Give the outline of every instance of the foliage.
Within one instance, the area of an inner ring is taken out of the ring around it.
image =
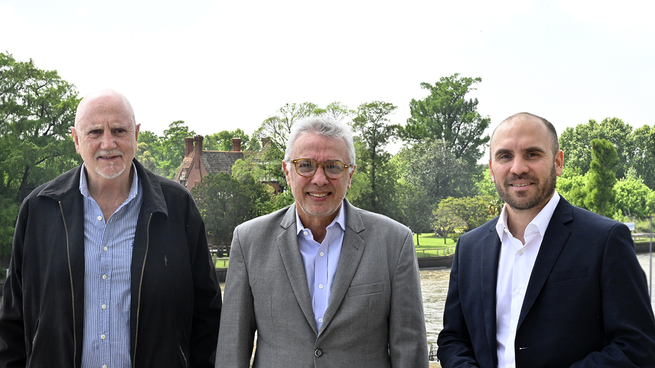
[[[476,189],[479,196],[485,196],[490,198],[488,206],[488,213],[494,217],[499,215],[503,208],[504,202],[498,193],[493,182],[492,183],[489,167],[486,165],[481,165],[480,169],[481,171],[475,184]]]
[[[262,204],[270,199],[270,195],[264,184],[258,183],[251,176],[239,180],[225,173],[205,176],[201,184],[192,189],[192,193],[195,198],[204,221],[208,235],[213,238],[214,244],[230,244],[234,228],[238,225],[248,220],[263,214],[262,209]]]
[[[411,99],[410,110],[411,115],[401,133],[404,138],[412,142],[421,142],[427,139],[443,140],[455,158],[463,160],[472,169],[483,154],[482,148],[489,142],[489,136],[483,136],[484,132],[490,125],[490,118],[481,116],[477,110],[478,98],[466,100],[466,96],[475,89],[474,85],[481,82],[481,78],[460,77],[458,73],[448,77],[443,77],[433,85],[426,83],[421,83],[421,87],[429,91],[430,95],[422,100]]]
[[[233,145],[232,138],[241,138],[241,151],[258,151],[262,148],[259,142],[254,136],[252,138],[241,129],[239,128],[233,131],[224,130],[204,137],[203,144],[203,150],[229,151],[233,151]]]
[[[589,171],[592,159],[592,141],[595,139],[601,139],[606,140],[612,143],[616,149],[620,165],[616,169],[616,177],[621,179],[624,175],[624,170],[630,166],[631,157],[634,153],[634,139],[631,138],[632,127],[628,124],[617,118],[606,118],[599,124],[591,118],[587,124],[581,124],[573,128],[566,128],[561,134],[559,139],[560,147],[565,152],[566,164],[567,167],[574,169],[583,174]]]
[[[293,123],[307,117],[325,112],[325,110],[318,110],[318,105],[308,102],[299,104],[293,103],[291,104],[287,103],[278,110],[278,114],[270,117],[265,120],[259,128],[255,131],[254,136],[260,140],[264,138],[268,139],[275,148],[284,152]]]
[[[411,147],[404,147],[399,154],[406,163],[406,168],[404,172],[404,177],[408,183],[425,189],[426,201],[432,205],[436,205],[442,199],[448,197],[459,197],[475,194],[474,181],[466,163],[461,159],[456,158],[446,143],[439,139],[430,139],[425,142],[418,143]]]
[[[80,159],[76,152],[70,130],[74,123],[75,111],[79,102],[78,93],[73,85],[61,79],[56,71],[48,71],[37,68],[32,60],[25,62],[15,60],[11,54],[0,53],[0,178],[0,197],[3,201],[0,210],[0,256],[8,253],[12,245],[8,234],[12,234],[18,206],[27,195],[39,185],[80,164]]]
[[[350,118],[350,116],[355,115],[356,111],[350,109],[345,105],[339,102],[333,102],[329,103],[322,114],[333,118],[334,120],[339,121],[346,120]]]
[[[446,198],[440,201],[433,213],[435,216],[434,226],[436,231],[446,236],[442,231],[449,233],[458,230],[467,231],[478,227],[490,220],[498,214],[497,209],[493,206],[494,198],[486,195],[481,196],[467,197],[461,197],[457,198],[451,197]],[[451,229],[446,227],[451,225]]]
[[[393,217],[393,213],[397,209],[389,207],[395,202],[392,201],[398,174],[394,167],[388,164],[391,156],[384,148],[395,139],[399,126],[391,124],[388,117],[396,108],[393,104],[380,101],[373,102],[361,104],[358,108],[357,115],[353,120],[353,128],[357,135],[357,140],[360,146],[357,154],[359,158],[358,169],[361,173],[365,174],[370,184],[370,191],[366,197],[362,198],[361,205],[366,209]]]
[[[631,137],[632,141],[633,151],[629,157],[631,161],[631,168],[634,168],[636,175],[642,178],[646,186],[655,191],[655,126],[651,127],[645,125],[634,130]]]
[[[170,123],[168,129],[164,130],[164,135],[160,137],[151,131],[144,130],[139,133],[139,144],[136,156],[139,161],[145,160],[151,163],[145,166],[158,174],[172,179],[183,160],[185,153],[185,145],[184,138],[191,137],[196,134],[193,130],[189,130],[184,121],[181,120]],[[140,143],[146,143],[144,146]],[[154,169],[152,163],[154,163]]]
[[[453,232],[458,229],[464,229],[467,225],[465,220],[455,214],[453,209],[446,200],[443,200],[433,212],[434,216],[433,227],[435,231],[435,235],[439,235],[443,236],[445,245],[449,233]]]
[[[595,139],[591,141],[592,151],[592,160],[588,174],[585,190],[585,206],[590,210],[604,216],[611,217],[614,211],[614,203],[616,195],[614,189],[614,185],[617,181],[615,171],[616,166],[619,162],[618,154],[612,143],[608,141],[600,139]]]
[[[586,194],[585,190],[587,179],[585,175],[580,175],[575,168],[564,167],[563,172],[556,184],[556,189],[561,196],[562,196],[573,205],[586,209],[584,202],[585,200]]]
[[[655,192],[647,187],[641,178],[636,177],[632,169],[633,174],[629,174],[624,178],[618,181],[614,186],[614,190],[616,194],[616,212],[614,216],[615,220],[622,220],[623,218],[632,219],[641,219],[645,218],[655,211],[655,204],[651,201],[655,198],[652,194]]]

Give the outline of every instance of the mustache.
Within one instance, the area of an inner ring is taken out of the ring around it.
[[[96,158],[104,156],[123,156],[123,152],[120,150],[101,150],[96,152],[95,157]]]

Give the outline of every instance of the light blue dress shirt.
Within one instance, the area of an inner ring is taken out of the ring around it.
[[[332,284],[335,276],[342,246],[345,228],[345,212],[343,204],[333,222],[326,228],[327,232],[324,240],[320,244],[314,240],[311,230],[304,227],[296,211],[297,234],[299,247],[303,260],[314,313],[315,322],[319,332],[324,320],[324,314],[327,308],[329,302]]]
[[[143,199],[142,191],[136,173],[136,167],[132,163],[132,168],[135,173],[128,198],[106,221],[99,206],[89,193],[86,176],[81,174],[80,191],[84,198],[84,252],[85,256],[84,319],[84,333],[82,357],[82,368],[131,368],[130,345],[130,316],[131,296],[130,292],[132,252],[138,217]]]

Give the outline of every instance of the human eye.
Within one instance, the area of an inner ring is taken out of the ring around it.
[[[312,161],[306,160],[299,160],[297,163],[297,167],[300,169],[312,169],[314,165]]]
[[[104,132],[100,129],[90,129],[87,134],[91,137],[94,138],[98,137],[103,134],[101,133]]]

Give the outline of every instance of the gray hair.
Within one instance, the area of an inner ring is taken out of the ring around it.
[[[295,141],[301,134],[314,134],[330,138],[343,139],[347,145],[349,165],[351,171],[356,163],[356,157],[352,132],[346,124],[328,116],[322,116],[318,117],[311,117],[303,119],[292,125],[286,148],[284,161],[289,162],[291,161],[292,148]]]

